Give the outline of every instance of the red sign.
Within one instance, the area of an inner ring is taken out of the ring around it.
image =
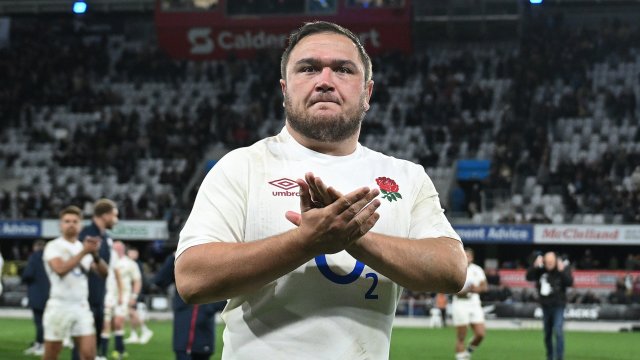
[[[335,13],[329,14],[272,15],[239,17],[226,15],[223,1],[216,10],[195,12],[162,10],[160,6],[156,9],[155,19],[157,35],[160,46],[174,58],[196,60],[223,59],[232,54],[236,57],[243,58],[255,56],[256,51],[268,49],[284,50],[290,32],[307,21],[322,20],[334,22],[346,27],[357,34],[369,53],[374,54],[391,50],[406,52],[412,51],[410,2],[406,1],[401,8],[385,8],[365,9],[348,7],[341,1]]]
[[[182,59],[201,60],[225,58],[232,54],[239,58],[252,57],[257,50],[274,49],[284,49],[287,43],[288,35],[296,26],[258,26],[249,28],[241,27],[229,27],[199,26],[175,28],[157,27],[157,33],[160,46],[174,58]],[[366,25],[350,26],[350,30],[354,31],[360,38],[369,55],[391,50],[410,51],[411,45],[409,26],[400,25],[373,25]]]
[[[574,282],[574,288],[595,289],[607,289],[614,290],[617,279],[630,274],[634,279],[640,275],[640,271],[611,271],[589,270],[579,270],[573,272]],[[526,270],[513,270],[501,269],[499,272],[501,284],[513,288],[535,287],[535,282],[526,281]]]

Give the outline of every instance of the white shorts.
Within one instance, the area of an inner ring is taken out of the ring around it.
[[[47,341],[62,341],[69,336],[74,337],[91,335],[95,335],[95,328],[93,314],[90,309],[88,302],[80,303],[63,303],[56,301],[49,300],[46,305],[43,316],[44,338]]]
[[[125,294],[123,298],[123,303],[118,304],[118,297],[114,294],[107,294],[105,297],[105,301],[104,318],[105,322],[110,321],[114,317],[122,317],[127,318],[128,316],[129,303],[128,303],[130,295]]]
[[[452,303],[452,320],[454,326],[461,326],[465,325],[474,324],[484,323],[485,319],[484,312],[480,303],[474,301],[462,300],[457,300]]]

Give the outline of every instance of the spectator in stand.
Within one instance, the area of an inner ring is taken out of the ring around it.
[[[587,290],[582,296],[580,300],[581,305],[582,304],[600,304],[601,302],[597,295],[591,290]]]
[[[640,303],[640,275],[637,275],[633,284],[632,290],[631,301],[631,302],[635,304]]]
[[[43,252],[45,244],[45,240],[36,240],[33,245],[33,252],[29,257],[21,278],[23,283],[27,284],[27,289],[28,306],[32,309],[33,319],[36,329],[36,335],[35,340],[29,348],[24,351],[24,355],[34,355],[41,356],[44,352],[44,338],[42,318],[46,303],[48,299],[50,285],[43,261]]]
[[[615,290],[609,295],[609,302],[613,304],[629,304],[629,299],[627,295],[627,289],[625,283],[625,279],[623,275],[616,280]]]
[[[526,277],[527,281],[535,281],[543,314],[544,338],[547,360],[563,360],[564,356],[564,335],[563,331],[564,321],[564,312],[567,301],[567,288],[573,285],[573,277],[568,262],[558,258],[554,252],[548,252],[543,255],[537,256],[532,266],[527,270]],[[554,346],[552,338],[555,338],[555,348]]]

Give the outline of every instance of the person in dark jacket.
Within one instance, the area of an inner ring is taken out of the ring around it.
[[[111,251],[113,240],[106,231],[111,229],[118,223],[118,210],[116,204],[112,200],[106,199],[99,199],[94,204],[94,209],[91,224],[83,228],[78,237],[81,242],[88,237],[98,237],[101,241],[101,245],[99,249],[99,255],[108,265],[111,257]],[[104,320],[104,302],[106,290],[106,278],[102,278],[92,272],[88,274],[89,294],[89,304],[95,320],[96,334],[101,334]],[[72,353],[72,360],[79,359],[76,349]],[[99,346],[100,336],[96,336],[97,342],[96,346]]]
[[[222,310],[227,302],[223,301],[210,304],[192,305],[186,304],[174,289],[173,304],[174,317],[173,324],[173,348],[176,355],[176,360],[209,360],[215,348],[215,313]],[[153,278],[153,283],[160,287],[165,288],[175,282],[174,261],[175,263],[175,253],[166,259],[163,265]]]
[[[28,288],[27,292],[28,304],[32,311],[33,319],[36,329],[36,337],[31,347],[24,351],[24,355],[43,355],[44,351],[44,346],[42,317],[49,294],[50,283],[44,266],[43,257],[43,251],[45,244],[45,240],[36,240],[33,245],[33,253],[28,257],[27,265],[24,269],[21,277],[23,282]]]
[[[567,297],[566,292],[567,288],[573,285],[573,278],[568,263],[558,258],[554,252],[547,252],[544,256],[540,255],[535,259],[532,267],[528,269],[526,276],[527,281],[536,281],[536,285],[543,314],[544,338],[547,360],[562,360],[564,355],[564,338],[563,334],[564,312],[567,301]],[[552,340],[555,334],[555,353]]]

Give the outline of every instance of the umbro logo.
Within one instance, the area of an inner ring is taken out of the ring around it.
[[[298,184],[293,180],[286,178],[279,179],[268,182],[271,186],[272,185],[285,191],[272,191],[272,196],[300,196],[299,191],[287,191],[291,189],[298,188]]]

